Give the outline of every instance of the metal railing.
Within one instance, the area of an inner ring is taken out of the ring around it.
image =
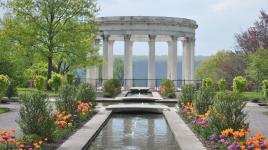
[[[161,83],[162,81],[167,79],[121,79],[123,80],[119,80],[121,84],[122,87],[126,87],[126,83],[129,81],[133,82],[132,83],[132,87],[149,87],[148,82],[150,80],[156,84],[153,85],[155,86],[150,88],[159,89],[161,85]],[[82,83],[91,83],[95,85],[97,87],[102,87],[104,82],[109,79],[99,79],[81,78],[76,78],[75,81],[75,85],[77,85],[77,86]],[[202,85],[202,80],[173,80],[174,83],[177,88],[179,88],[184,85],[187,84],[193,84],[199,87]]]

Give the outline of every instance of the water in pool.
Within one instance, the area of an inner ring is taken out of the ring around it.
[[[179,149],[173,135],[168,126],[162,114],[113,114],[109,121],[96,138],[90,146],[89,150],[130,150],[174,150]]]

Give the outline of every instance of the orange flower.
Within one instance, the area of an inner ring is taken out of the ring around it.
[[[5,143],[5,140],[4,139],[0,139],[0,143],[3,144]]]
[[[13,128],[11,131],[11,132],[15,133],[16,131],[17,130]]]
[[[256,140],[265,139],[265,136],[260,133],[257,133],[255,136],[255,138]]]
[[[265,144],[266,148],[268,148],[268,141],[266,141]]]
[[[15,142],[15,140],[13,139],[8,139],[8,141],[10,144],[14,144]]]
[[[241,150],[245,150],[245,146],[243,145],[241,145]]]
[[[227,137],[227,136],[232,135],[234,130],[231,128],[229,128],[221,132],[221,134]]]

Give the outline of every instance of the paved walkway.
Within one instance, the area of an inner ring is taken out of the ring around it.
[[[263,114],[263,112],[267,112],[268,111],[268,107],[264,106],[260,106],[254,103],[248,102],[246,108],[247,113],[248,111],[248,118],[250,121],[251,136],[257,133],[261,133],[268,137],[268,115]]]
[[[20,107],[19,103],[17,103],[11,102],[13,103],[4,104],[0,104],[0,108],[1,107],[9,108],[10,110],[10,111],[6,113],[0,114],[0,130],[4,129],[6,130],[10,130],[14,128],[18,131],[17,132],[18,135],[21,134],[19,126],[16,122],[16,121],[18,118],[19,107]]]

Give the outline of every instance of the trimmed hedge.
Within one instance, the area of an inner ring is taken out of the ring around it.
[[[116,79],[110,79],[104,82],[103,96],[106,97],[114,97],[118,95],[121,91],[121,87],[120,80]]]
[[[175,88],[174,81],[170,80],[163,80],[161,83],[161,87],[160,92],[163,97],[170,98],[174,98],[176,97],[175,92]]]

